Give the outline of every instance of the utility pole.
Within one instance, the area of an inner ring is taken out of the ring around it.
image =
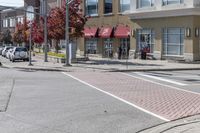
[[[69,59],[69,0],[66,0],[66,30],[65,34],[66,44],[66,57],[65,66],[70,66]]]
[[[47,51],[48,46],[47,33],[48,35],[47,30],[47,0],[43,0],[43,7],[44,15],[43,13],[44,21],[44,62],[48,62]]]

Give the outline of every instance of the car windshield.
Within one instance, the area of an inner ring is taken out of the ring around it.
[[[16,51],[20,51],[18,52],[22,51],[25,51],[26,53],[27,49],[25,48],[16,48],[15,52]]]

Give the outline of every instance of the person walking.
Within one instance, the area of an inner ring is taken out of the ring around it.
[[[118,59],[121,59],[122,49],[120,45],[118,48]]]

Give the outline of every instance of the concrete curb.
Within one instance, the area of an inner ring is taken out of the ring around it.
[[[177,71],[192,70],[200,70],[200,68],[157,68],[159,69],[154,68],[150,69],[152,68],[140,69],[141,68],[135,69],[123,69],[119,70],[121,69],[116,70],[112,69],[101,68],[82,66],[70,66],[70,68],[76,68],[74,69],[82,68],[86,68],[94,70],[101,70],[109,72],[140,72],[155,71]],[[33,70],[38,71],[48,71],[63,72],[72,72],[76,70],[66,70],[66,68],[52,68],[44,67],[46,68],[40,67],[15,67],[9,66],[2,64],[0,67],[3,68],[7,68],[12,69],[10,68],[17,69]]]
[[[137,132],[135,133],[173,133],[171,132],[176,133],[180,133],[182,132],[187,133],[191,133],[191,131],[198,131],[200,130],[200,126],[196,126],[199,125],[200,125],[200,114],[198,114],[196,115],[187,117],[183,118],[182,118],[168,122],[157,125]],[[200,133],[198,132],[192,132],[195,133]],[[188,132],[185,131],[187,130]]]

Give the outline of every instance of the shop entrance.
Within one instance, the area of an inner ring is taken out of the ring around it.
[[[137,52],[141,55],[141,59],[142,58],[146,58],[147,57],[142,57],[143,55],[141,54],[153,53],[154,41],[155,37],[154,36],[154,31],[151,29],[138,29],[137,32]]]
[[[112,58],[113,56],[113,40],[111,39],[105,39],[104,42],[104,57]]]
[[[118,59],[128,59],[129,55],[130,45],[130,38],[123,38],[121,39],[120,40],[120,45],[118,49]]]

